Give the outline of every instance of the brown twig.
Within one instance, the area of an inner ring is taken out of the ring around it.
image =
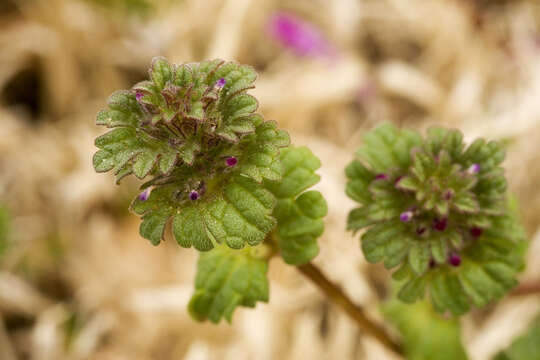
[[[521,284],[514,289],[510,293],[511,296],[519,296],[535,294],[540,294],[540,281],[536,281],[536,282],[525,283]]]
[[[386,347],[398,354],[402,355],[403,351],[401,345],[394,341],[386,332],[382,327],[375,323],[367,317],[362,309],[351,301],[341,288],[329,281],[321,271],[311,263],[309,263],[298,267],[299,271],[308,278],[333,302],[339,306],[366,332],[377,339]]]

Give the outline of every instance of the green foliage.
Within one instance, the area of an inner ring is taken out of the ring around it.
[[[355,160],[346,168],[348,180],[346,193],[361,205],[349,213],[348,228],[354,231],[366,228],[361,238],[362,249],[369,262],[383,262],[388,269],[402,265],[394,274],[395,279],[406,280],[398,295],[404,302],[413,302],[422,298],[427,290],[436,310],[442,312],[448,310],[457,316],[467,312],[472,304],[482,306],[502,296],[516,283],[515,276],[522,266],[522,259],[525,246],[525,236],[515,211],[508,203],[505,178],[500,164],[504,158],[504,151],[498,143],[478,139],[468,146],[463,143],[461,132],[432,127],[424,139],[418,133],[398,129],[389,124],[384,124],[367,134]]]
[[[413,304],[406,304],[393,300],[383,306],[383,313],[385,317],[390,323],[394,324],[401,334],[406,355],[408,360],[466,360],[467,356],[460,337],[460,326],[457,319],[445,319],[434,311],[428,302],[423,301]]]
[[[530,326],[526,333],[514,340],[510,346],[506,350],[502,351],[495,356],[494,360],[520,360],[524,359],[531,360],[540,360],[540,318],[537,318]]]
[[[282,256],[286,263],[293,265],[302,265],[313,259],[319,252],[317,238],[321,236],[324,230],[324,225],[322,219],[327,213],[327,205],[325,200],[319,192],[314,190],[305,191],[318,182],[320,178],[315,172],[320,166],[320,160],[306,147],[290,147],[282,150],[280,158],[284,168],[284,176],[280,182],[269,181],[264,184],[273,193],[278,200],[273,214],[278,222],[278,228],[275,236]]]
[[[258,247],[247,247],[241,250],[235,250],[222,246],[216,247],[210,251],[201,253],[195,283],[195,291],[188,305],[190,313],[194,318],[200,321],[209,320],[214,323],[218,323],[223,317],[230,323],[235,308],[239,306],[254,307],[257,301],[267,302],[269,295],[267,273],[268,263],[265,257],[266,253],[265,244]]]
[[[256,78],[256,73],[249,67],[219,60],[177,65],[172,65],[162,58],[155,58],[149,71],[150,80],[137,84],[130,90],[119,91],[110,96],[108,109],[98,113],[97,124],[114,129],[96,139],[97,152],[92,159],[97,172],[114,171],[118,182],[132,174],[140,179],[151,177],[142,187],[144,191],[132,202],[132,210],[143,218],[139,232],[155,246],[161,242],[166,225],[172,217],[173,235],[181,246],[209,250],[218,244],[224,243],[233,248],[259,244],[277,223],[272,214],[276,200],[263,186],[263,180],[280,181],[283,171],[279,156],[279,149],[289,144],[289,134],[278,129],[275,122],[265,120],[256,112],[258,105],[257,100],[247,93]]]

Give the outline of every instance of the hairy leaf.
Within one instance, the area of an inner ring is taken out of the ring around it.
[[[280,182],[267,181],[265,185],[278,199],[273,215],[278,220],[278,227],[276,237],[283,259],[290,265],[301,265],[310,261],[318,254],[319,248],[316,239],[321,236],[324,230],[324,225],[322,219],[327,213],[327,203],[319,192],[314,190],[304,191],[319,181],[319,177],[315,172],[320,166],[320,160],[306,147],[290,147],[282,150],[280,158],[284,168],[284,176]]]
[[[234,250],[221,245],[210,251],[200,254],[195,282],[195,291],[189,303],[188,307],[191,314],[195,319],[202,321],[207,319],[214,323],[218,323],[224,317],[229,323],[237,306],[254,307],[257,301],[267,302],[269,295],[267,272],[268,265],[266,260],[260,257],[256,248],[249,247],[242,250]]]

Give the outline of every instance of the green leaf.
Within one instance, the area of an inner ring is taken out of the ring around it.
[[[409,253],[409,263],[411,267],[416,274],[421,275],[428,269],[430,257],[430,250],[429,243],[425,242],[415,241],[411,246]]]
[[[524,359],[529,360],[540,360],[540,318],[535,319],[526,332],[513,341],[511,345],[506,349],[498,353],[494,358],[494,360],[520,360]]]
[[[149,240],[154,244],[158,244],[162,237],[164,227],[169,217],[174,217],[172,224],[173,235],[180,246],[188,248],[192,246],[201,251],[207,251],[219,244],[226,244],[233,249],[242,248],[247,245],[253,246],[262,242],[266,236],[276,226],[276,219],[271,215],[276,201],[273,195],[260,184],[247,177],[238,175],[233,177],[221,187],[209,190],[198,199],[194,201],[189,199],[189,192],[179,194],[177,190],[181,186],[177,183],[161,186],[154,189],[147,200],[143,201],[137,197],[132,204],[132,210],[143,217],[143,222],[141,226],[141,235]]]
[[[271,214],[275,204],[275,199],[270,192],[251,179],[243,176],[235,176],[229,184],[224,187],[223,196],[216,198],[205,204],[198,205],[204,207],[203,212],[208,236],[212,237],[219,243],[224,243],[233,248],[240,248],[248,244],[252,246],[256,245],[263,241],[265,237],[276,225],[276,220]]]
[[[320,160],[306,147],[289,147],[281,151],[280,159],[284,170],[283,180],[277,182],[268,182],[266,186],[278,199],[289,198],[297,195],[319,182],[320,178],[315,172],[321,165]]]
[[[242,250],[234,250],[221,245],[210,251],[200,254],[195,282],[195,291],[188,305],[189,312],[196,320],[203,321],[207,319],[214,323],[218,323],[224,317],[229,323],[237,306],[254,307],[257,301],[267,302],[269,297],[269,288],[267,276],[267,260],[258,258],[254,249],[249,247]]]
[[[150,76],[154,83],[158,88],[159,92],[163,89],[168,82],[172,82],[174,77],[174,72],[170,64],[165,58],[161,57],[157,57],[152,60],[152,64],[150,72]]]
[[[96,152],[93,158],[93,163],[94,167],[97,172],[105,172],[113,169],[117,174],[128,169],[132,169],[135,175],[139,178],[143,178],[150,173],[157,163],[160,156],[164,159],[176,158],[176,151],[172,148],[149,137],[133,128],[125,127],[113,129],[113,130],[97,138],[95,144],[100,150]],[[158,169],[170,171],[170,165],[160,165]]]
[[[415,304],[404,304],[394,300],[382,306],[382,312],[386,319],[395,326],[402,335],[403,343],[407,359],[414,360],[466,360],[467,356],[461,340],[461,331],[458,319],[451,319],[443,318],[433,310],[428,302],[419,302]]]
[[[276,123],[272,121],[258,123],[254,134],[247,135],[241,145],[244,155],[240,160],[238,166],[238,171],[242,174],[250,177],[259,183],[264,179],[275,181],[280,180],[283,174],[283,167],[282,162],[279,157],[280,150],[279,149],[289,145],[289,136],[286,132],[277,129]]]
[[[412,148],[421,144],[421,139],[417,133],[409,131],[402,131],[396,128],[391,123],[384,123],[368,133],[364,137],[364,146],[356,152],[360,160],[364,161],[370,166],[372,170],[378,173],[384,173],[389,169],[397,167],[400,168],[406,168],[410,163],[410,159],[409,155]]]
[[[135,96],[132,92],[123,90],[124,91],[117,91],[110,96],[108,100],[109,109],[99,112],[96,121],[96,125],[103,125],[110,128],[123,126],[132,127],[137,127],[143,118],[142,110],[140,106],[137,102]]]
[[[276,237],[283,258],[286,263],[293,265],[301,265],[310,261],[318,254],[319,248],[316,239],[321,236],[324,230],[324,225],[322,219],[327,213],[327,203],[318,191],[304,191],[319,181],[319,176],[314,173],[320,166],[320,160],[306,147],[290,147],[282,150],[280,158],[283,165],[285,175],[280,182],[265,181],[265,186],[279,199],[273,213],[278,222],[278,227]]]

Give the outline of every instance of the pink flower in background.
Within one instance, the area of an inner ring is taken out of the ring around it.
[[[270,35],[284,46],[290,49],[300,56],[310,56],[327,57],[335,55],[335,50],[315,26],[301,19],[295,15],[283,12],[278,12],[271,15],[268,25],[268,31]]]

